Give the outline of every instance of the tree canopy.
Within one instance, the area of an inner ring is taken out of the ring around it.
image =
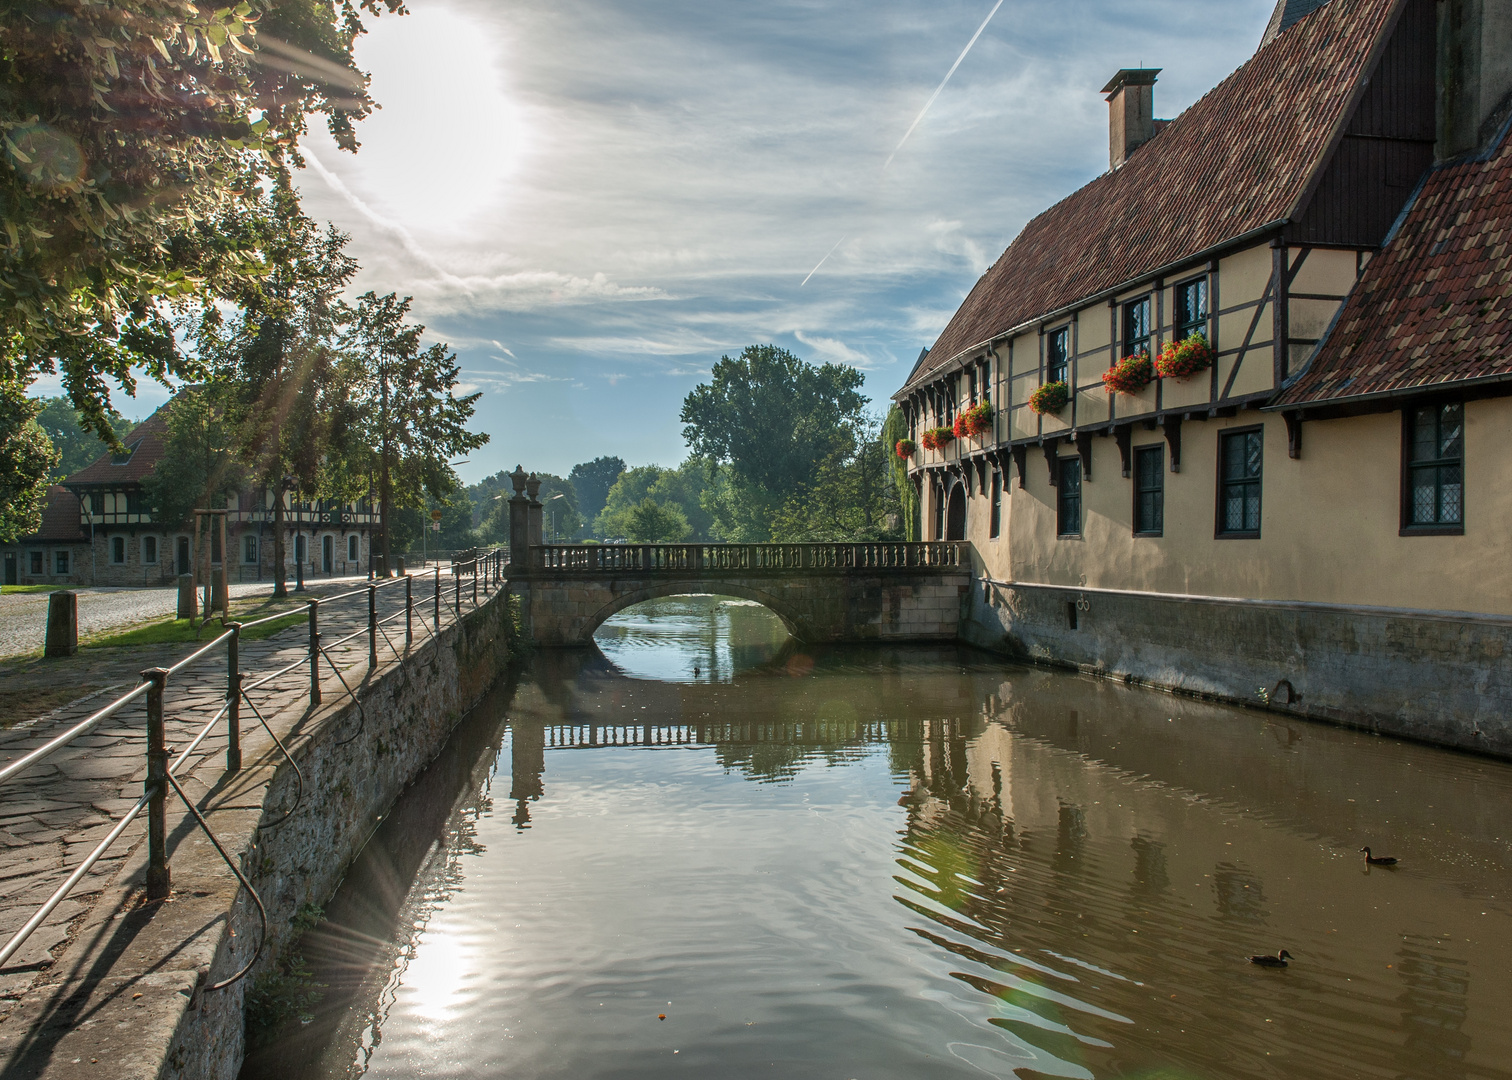
[[[227,496],[246,487],[247,474],[230,449],[233,443],[213,392],[198,388],[181,391],[168,407],[167,434],[162,459],[143,481],[143,491],[157,521],[170,529],[188,521],[196,508],[223,507]]]
[[[42,373],[57,373],[88,428],[109,442],[116,438],[108,416],[111,382],[130,395],[135,387],[134,367],[159,380],[199,377],[199,366],[176,348],[166,305],[234,298],[264,273],[271,261],[248,234],[212,227],[229,213],[257,213],[260,194],[267,186],[285,186],[310,114],[323,113],[339,146],[357,149],[352,122],[372,110],[365,77],[351,57],[363,13],[403,12],[400,0],[258,0],[214,9],[183,0],[51,0],[47,4],[0,2],[0,220],[0,377],[26,386]]]
[[[26,397],[23,387],[15,380],[0,380],[0,542],[12,541],[35,531],[40,525],[48,487],[49,474],[58,460],[58,454],[35,419],[40,404]]]
[[[87,428],[84,421],[66,396],[35,398],[41,408],[35,419],[59,454],[59,461],[52,471],[51,480],[58,482],[92,463],[109,449],[109,445]],[[107,417],[118,439],[123,439],[136,424],[110,409]]]
[[[600,456],[591,461],[574,465],[568,476],[576,494],[578,511],[588,521],[594,520],[603,510],[612,486],[627,469],[623,459],[617,456]]]
[[[786,350],[770,345],[747,346],[736,360],[725,355],[713,368],[711,380],[688,393],[681,410],[684,437],[694,454],[722,466],[716,488],[705,501],[714,511],[716,528],[725,539],[744,541],[770,540],[773,520],[789,500],[803,496],[815,481],[820,463],[854,445],[868,399],[859,392],[864,379],[860,371],[841,364],[811,365]]]

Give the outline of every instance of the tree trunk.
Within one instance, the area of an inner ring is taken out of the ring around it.
[[[284,533],[285,521],[284,490],[281,480],[275,487],[273,540],[274,546],[274,555],[273,564],[274,582],[273,597],[287,597],[285,561],[285,550]]]
[[[383,576],[391,577],[393,564],[391,546],[391,501],[392,489],[390,469],[390,452],[386,445],[381,452],[379,486],[383,567]]]

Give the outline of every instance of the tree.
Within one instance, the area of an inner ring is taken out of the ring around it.
[[[907,460],[896,455],[896,444],[909,436],[908,422],[901,410],[895,405],[890,408],[882,427],[881,440],[885,455],[890,464],[891,473],[896,492],[904,539],[917,542],[921,537],[920,505],[919,494],[908,474]]]
[[[818,466],[808,491],[789,498],[772,520],[772,538],[784,542],[824,542],[899,539],[903,536],[896,488],[893,482],[889,460],[892,455],[879,438],[874,421],[856,426],[850,444],[836,449]]]
[[[440,501],[450,495],[456,482],[447,459],[486,445],[489,436],[466,430],[480,393],[457,397],[454,393],[460,369],[445,344],[437,343],[422,350],[420,341],[424,326],[405,323],[412,299],[367,292],[360,297],[342,340],[346,355],[342,385],[342,412],[347,428],[375,458],[385,574],[394,567],[390,512],[397,506],[419,506],[427,495]]]
[[[591,461],[575,465],[567,475],[576,493],[579,513],[588,521],[593,521],[604,509],[610,489],[626,470],[626,465],[623,459],[617,456],[600,456]]]
[[[691,530],[689,524],[679,508],[673,504],[658,504],[648,496],[629,512],[626,519],[626,537],[632,541],[645,543],[666,542],[678,542],[687,539]]]
[[[772,519],[786,501],[807,491],[819,464],[850,443],[850,426],[860,422],[867,399],[859,391],[864,376],[854,368],[829,363],[817,368],[775,345],[748,346],[736,360],[725,356],[714,366],[710,384],[701,384],[686,396],[681,413],[684,437],[693,452],[729,468],[713,500],[720,530],[732,539],[755,541],[769,538]]]
[[[69,475],[86,467],[110,449],[109,445],[87,428],[84,420],[65,396],[36,398],[41,407],[35,419],[61,456],[52,473],[53,482],[60,482]],[[135,425],[111,409],[106,415],[117,438],[122,440]]]
[[[162,459],[142,483],[144,495],[161,525],[171,528],[188,521],[196,508],[223,508],[227,496],[246,488],[247,470],[236,460],[224,416],[209,389],[195,388],[181,391],[168,406],[167,433]]]
[[[675,508],[689,524],[689,538],[704,540],[712,538],[713,518],[704,505],[704,497],[709,485],[710,463],[702,459],[691,458],[676,470],[653,465],[636,467],[623,472],[609,492],[604,508],[595,523],[595,532],[604,537],[628,537],[631,533],[630,515],[648,498],[660,506]]]
[[[259,214],[229,216],[222,222],[226,230],[245,230],[267,255],[269,271],[236,295],[240,311],[227,322],[217,306],[205,307],[194,329],[200,357],[221,385],[220,397],[239,458],[250,468],[253,481],[273,495],[274,596],[286,596],[285,551],[285,496],[292,492],[314,492],[337,478],[353,482],[353,471],[327,461],[337,415],[344,416],[335,384],[337,331],[346,312],[338,296],[356,272],[358,264],[344,251],[347,237],[329,226],[323,231],[301,212],[292,190],[277,188],[264,195]]]
[[[219,8],[200,7],[186,0],[51,0],[47,3],[0,3],[0,245],[0,378],[27,386],[41,373],[58,372],[87,429],[114,444],[107,380],[132,395],[136,368],[159,380],[199,377],[198,365],[177,350],[164,304],[231,297],[265,270],[263,254],[243,236],[220,233],[207,224],[230,210],[254,204],[269,179],[286,176],[311,113],[324,113],[339,146],[357,149],[352,122],[372,110],[365,75],[354,65],[351,48],[362,28],[360,13],[404,12],[400,0],[264,0]]]
[[[18,380],[0,381],[0,542],[9,542],[34,532],[40,527],[43,509],[49,485],[49,475],[58,460],[58,454],[44,431],[34,420],[40,404],[25,395],[23,387]]]

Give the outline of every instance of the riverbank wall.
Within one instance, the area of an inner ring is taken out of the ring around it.
[[[1027,662],[1074,668],[1082,672],[1199,697],[1255,707],[1443,746],[1512,759],[1512,618],[1464,613],[1146,593],[979,580],[963,615],[960,637],[968,643]]]
[[[252,883],[266,910],[267,928],[257,962],[247,976],[221,989],[211,988],[246,964],[261,935],[257,909],[208,839],[179,805],[169,805],[171,898],[162,904],[143,903],[147,845],[141,844],[81,923],[54,979],[26,994],[0,1026],[0,1061],[7,1079],[109,1077],[113,1080],[235,1080],[245,1053],[245,1012],[253,999],[277,994],[278,963],[298,931],[299,916],[325,904],[374,830],[402,792],[440,752],[465,712],[502,678],[511,659],[512,611],[503,588],[431,637],[417,629],[414,646],[366,675],[349,696],[334,677],[325,681],[324,705],[308,710],[295,701],[267,719],[289,749],[290,762],[249,716],[243,743],[246,764],[237,773],[226,773],[212,760],[184,773],[183,785],[219,841]]]

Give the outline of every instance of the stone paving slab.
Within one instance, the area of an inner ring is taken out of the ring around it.
[[[6,784],[0,802],[0,928],[20,926],[138,800],[146,774],[144,698]],[[169,748],[184,748],[225,702],[225,653],[217,648],[196,665],[170,678],[165,698],[165,723]],[[142,669],[176,663],[197,646],[180,644],[109,650],[110,656],[79,656],[41,663],[21,677],[50,681],[85,678],[116,683],[121,694],[137,684]],[[0,734],[0,765],[18,759],[108,703],[109,698],[98,696]],[[247,694],[259,712],[285,734],[308,712],[308,666]],[[300,625],[263,640],[241,645],[241,666],[246,684],[308,654],[306,626]],[[16,968],[30,968],[32,982],[67,936],[66,923],[80,913],[53,919],[0,972],[0,1020],[17,991]],[[366,597],[358,595],[321,609],[322,639],[332,641],[367,626]],[[123,858],[145,834],[145,812],[77,888],[99,892],[98,879],[118,872]],[[186,778],[203,769],[223,770],[228,736],[222,721],[179,769]],[[331,651],[337,668],[353,688],[367,676],[368,649],[365,635]],[[253,710],[244,701],[241,712],[244,753],[266,740]],[[378,590],[380,619],[403,610],[404,591],[399,585]],[[322,694],[328,702],[347,695],[331,666],[322,664]],[[389,628],[398,648],[404,648],[403,620]],[[380,665],[396,653],[380,638]],[[423,644],[428,633],[416,625],[416,641]],[[416,623],[422,612],[417,595]]]
[[[248,936],[224,938],[228,908],[249,908],[213,847],[172,795],[168,828],[174,891],[166,906],[143,903],[145,813],[86,878],[47,926],[44,937],[57,943],[34,951],[48,957],[29,969],[18,966],[21,956],[0,973],[0,1074],[10,1077],[153,1077],[173,1065],[160,1056],[188,1008],[224,1009],[241,996],[194,995],[195,983],[221,952],[220,967],[245,959]],[[0,849],[0,855],[24,861],[29,850],[51,853],[53,867],[0,884],[0,925],[23,920],[110,825],[98,804],[110,808],[110,821],[135,804],[144,772],[140,711],[116,725],[139,753],[114,755],[121,772],[98,780],[68,780],[65,768],[36,767],[9,784],[30,800],[32,812],[11,819],[9,833],[24,842]],[[182,786],[222,836],[233,837],[233,853],[257,830],[268,785],[283,757],[248,708],[242,710],[244,766],[236,775],[224,772],[225,728],[220,724],[180,775]],[[326,725],[348,725],[355,716],[337,675],[326,665],[321,682],[325,703],[318,711],[308,708],[308,668],[290,673],[291,684],[251,695],[279,737],[292,744]],[[180,746],[220,705],[212,680],[190,669],[182,702],[168,694],[169,741]],[[396,653],[380,645],[378,671],[369,671],[367,642],[359,638],[336,652],[335,663],[353,689],[384,679],[396,666]],[[243,646],[243,672],[271,671],[305,649],[296,632]],[[13,759],[88,713],[96,704],[0,739],[0,763]],[[334,611],[322,611],[323,637],[332,641],[366,619],[366,604],[359,596],[346,622]],[[54,804],[72,805],[74,817],[65,825],[44,826],[37,817],[67,818]],[[68,747],[80,759],[120,744],[109,740],[99,747]],[[403,587],[388,590],[393,603],[379,612],[402,610]],[[397,646],[403,648],[403,621],[392,632]],[[415,645],[430,639],[416,622]],[[71,792],[66,800],[52,797],[64,786]],[[129,979],[119,977],[123,970],[142,972]],[[157,1057],[137,1052],[155,1046]]]

